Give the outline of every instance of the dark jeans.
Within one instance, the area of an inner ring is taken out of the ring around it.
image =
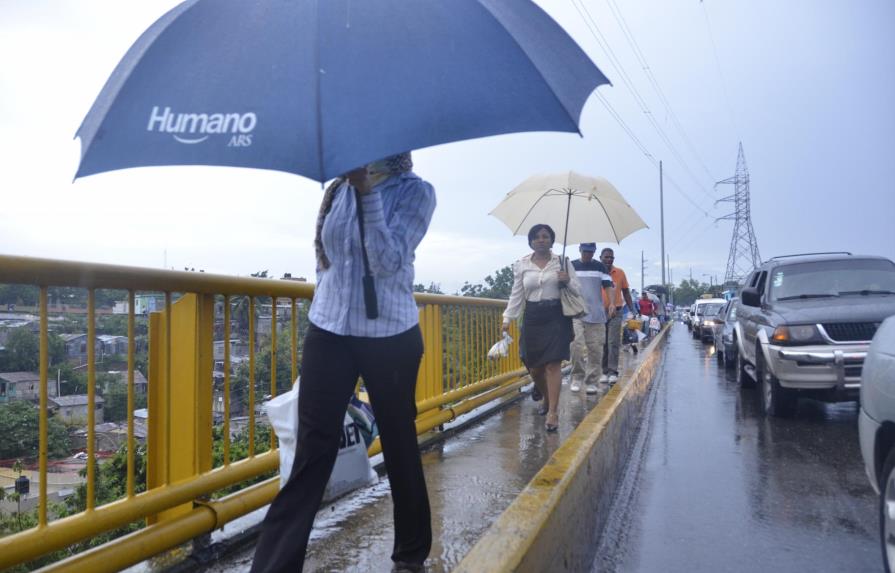
[[[342,336],[320,329],[312,324],[305,339],[299,393],[299,426],[295,459],[289,480],[269,508],[256,549],[251,572],[296,572],[302,569],[311,528],[336,459],[347,404],[360,374],[363,378],[377,422],[394,505],[395,539],[392,560],[422,564],[429,554],[432,539],[430,510],[415,429],[415,385],[423,348],[422,338],[418,326],[398,335],[382,338]]]

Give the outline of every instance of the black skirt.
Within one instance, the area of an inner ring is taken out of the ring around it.
[[[520,347],[521,359],[528,369],[540,367],[552,362],[570,359],[570,345],[574,336],[572,319],[563,315],[560,299],[535,302],[526,302],[522,324]]]

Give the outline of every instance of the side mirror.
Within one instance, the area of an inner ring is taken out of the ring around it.
[[[744,288],[741,294],[741,301],[743,305],[754,307],[759,307],[761,303],[760,302],[760,296],[758,292],[757,288],[753,287]]]

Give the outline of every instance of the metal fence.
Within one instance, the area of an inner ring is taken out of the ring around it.
[[[34,527],[0,539],[0,567],[48,565],[48,570],[113,571],[193,539],[270,502],[276,494],[278,459],[275,436],[260,441],[256,433],[267,428],[258,420],[261,402],[288,388],[297,377],[313,286],[302,282],[61,261],[0,255],[0,284],[30,285],[38,290],[39,342],[39,446],[37,454],[39,499]],[[461,414],[518,389],[526,381],[515,343],[506,359],[487,361],[486,352],[500,337],[501,314],[506,301],[426,294],[417,294],[425,349],[417,385],[417,433],[428,432]],[[86,481],[82,490],[83,510],[60,518],[48,502],[49,339],[51,314],[47,294],[55,287],[75,287],[86,291],[87,364]],[[96,450],[97,360],[96,354],[97,320],[96,293],[104,288],[127,291],[127,437],[120,453],[126,457],[126,484],[119,500],[98,499],[97,489],[103,487]],[[145,452],[135,435],[136,323],[148,326],[146,367],[148,380]],[[135,297],[156,292],[164,308],[140,317],[135,312]],[[247,336],[247,360],[235,372],[232,340]],[[89,547],[101,536],[128,526],[134,531],[96,547]],[[215,340],[222,339],[223,356],[215,356]],[[370,456],[380,452],[378,440],[369,449]],[[241,441],[238,456],[233,444],[236,435]],[[259,311],[270,306],[270,318]]]

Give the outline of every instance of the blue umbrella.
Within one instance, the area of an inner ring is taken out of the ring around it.
[[[299,174],[321,182],[387,155],[442,143],[505,133],[529,131],[578,131],[579,115],[591,91],[608,80],[557,23],[530,0],[187,0],[160,18],[137,40],[115,69],[77,132],[83,146],[77,177],[121,168],[162,165],[217,165],[271,169]]]

